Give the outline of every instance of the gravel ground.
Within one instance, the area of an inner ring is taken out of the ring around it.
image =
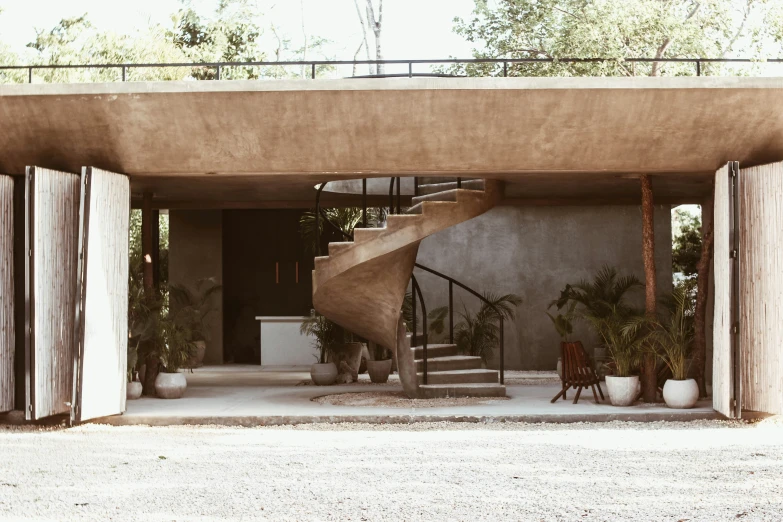
[[[783,520],[783,423],[767,421],[755,424],[702,421],[690,423],[629,423],[545,425],[507,424],[322,425],[270,428],[175,427],[158,428],[87,425],[71,429],[0,427],[0,520],[484,520]]]

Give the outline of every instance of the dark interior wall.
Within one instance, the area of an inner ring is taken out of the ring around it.
[[[299,231],[299,218],[306,211],[298,209],[272,209],[268,210],[223,210],[223,246],[224,318],[224,360],[230,362],[260,364],[259,329],[255,316],[308,316],[312,307],[312,283],[313,255],[306,253]]]
[[[195,291],[198,280],[213,278],[221,285],[223,272],[222,243],[222,210],[170,210],[169,215],[169,251],[168,266],[170,283],[183,285]],[[204,363],[209,364],[220,364],[224,361],[223,336],[223,304],[221,291],[212,296],[209,304],[212,311],[205,319],[207,336]]]
[[[26,402],[25,377],[26,322],[25,307],[26,292],[25,283],[26,258],[25,253],[25,177],[17,176],[14,180],[14,280],[15,349],[14,366],[15,390],[15,409],[24,411]]]

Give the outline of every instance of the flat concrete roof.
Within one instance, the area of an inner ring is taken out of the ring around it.
[[[313,199],[313,184],[324,180],[397,175],[487,177],[507,180],[507,198],[518,203],[629,202],[639,200],[637,174],[652,173],[658,203],[698,202],[709,192],[712,173],[729,160],[754,165],[783,159],[783,110],[783,78],[686,77],[680,78],[411,78],[319,80],[195,81],[88,84],[0,85],[0,172],[20,175],[28,164],[74,172],[87,165],[130,174],[133,192],[153,191],[159,206],[251,206],[257,202],[286,201],[292,206]]]

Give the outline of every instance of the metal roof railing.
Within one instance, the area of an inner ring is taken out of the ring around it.
[[[516,71],[510,70],[514,65],[531,64],[586,64],[597,63],[622,65],[629,64],[633,67],[637,64],[691,64],[696,76],[702,76],[704,66],[710,64],[776,64],[783,63],[783,58],[756,59],[750,58],[612,58],[567,58],[477,58],[461,59],[455,58],[439,59],[379,60],[327,60],[281,61],[215,62],[136,63],[72,64],[33,65],[10,65],[0,66],[0,71],[27,71],[27,82],[32,84],[35,71],[83,69],[81,70],[118,70],[121,81],[127,81],[129,71],[136,69],[165,69],[178,68],[209,69],[213,71],[206,80],[223,80],[225,68],[238,67],[298,67],[308,71],[310,79],[317,79],[318,68],[331,68],[341,65],[357,66],[361,65],[380,66],[407,65],[407,73],[357,75],[351,76],[357,78],[380,77],[451,77],[460,75],[437,72],[414,72],[414,65],[446,66],[491,64],[502,67],[497,74],[488,74],[488,76],[517,76]]]

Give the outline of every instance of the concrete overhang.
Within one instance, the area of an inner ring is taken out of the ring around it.
[[[448,78],[311,80],[0,85],[0,172],[19,174],[30,164],[76,172],[85,164],[131,175],[134,192],[153,190],[161,206],[253,206],[255,202],[285,201],[293,205],[312,200],[314,183],[325,180],[397,175],[487,177],[507,180],[507,198],[520,203],[604,203],[638,199],[638,174],[652,173],[658,202],[699,202],[710,190],[711,174],[729,159],[752,165],[783,159],[783,110],[783,78],[691,77],[686,78]]]

